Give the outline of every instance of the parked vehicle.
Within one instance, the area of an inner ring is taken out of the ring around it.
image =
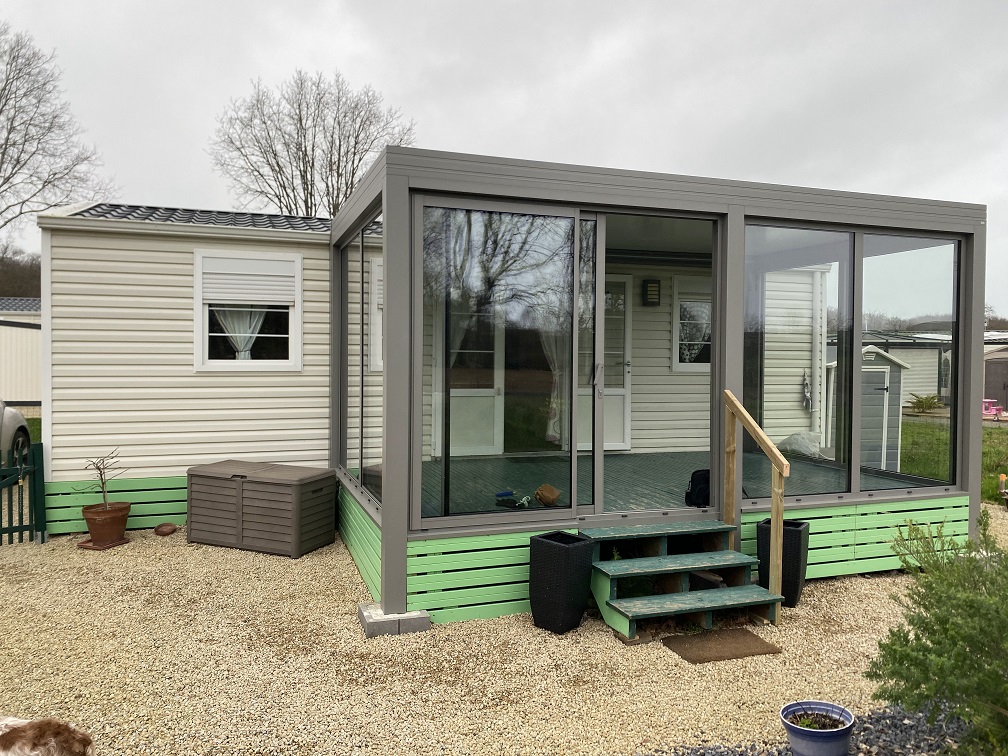
[[[0,398],[0,460],[6,461],[9,452],[12,448],[19,453],[30,447],[30,436],[27,423],[23,415],[15,409],[6,405],[4,401]]]

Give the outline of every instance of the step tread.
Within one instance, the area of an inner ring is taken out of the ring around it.
[[[675,523],[662,523],[651,525],[641,525],[601,528],[581,529],[580,533],[598,541],[670,535],[704,534],[715,533],[724,533],[734,530],[734,526],[728,525],[718,520],[692,520]]]
[[[596,561],[593,566],[597,570],[610,577],[620,577],[664,574],[724,568],[752,566],[758,563],[758,558],[735,551],[725,550],[674,555],[634,558],[604,561]]]
[[[631,598],[611,600],[607,602],[611,607],[628,618],[636,620],[646,618],[722,609],[742,608],[750,606],[760,606],[783,601],[783,597],[772,593],[757,585],[742,586]]]

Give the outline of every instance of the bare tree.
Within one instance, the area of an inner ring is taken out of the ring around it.
[[[12,31],[7,22],[0,24],[0,230],[29,215],[71,202],[97,199],[111,191],[111,186],[99,177],[100,162],[94,148],[81,142],[82,129],[72,115],[59,87],[61,72],[54,62],[55,54],[42,52],[28,33]]]
[[[297,70],[292,78],[273,90],[256,79],[250,96],[232,101],[218,118],[218,126],[208,151],[216,169],[231,182],[233,192],[245,206],[270,207],[283,214],[326,217],[336,213],[368,166],[386,145],[411,145],[414,139],[414,121],[406,122],[398,108],[384,107],[382,95],[368,85],[355,92],[338,71],[330,78]]]
[[[0,296],[11,297],[32,297],[36,298],[41,296],[41,262],[39,256],[27,254],[24,250],[15,245],[10,239],[0,241]]]

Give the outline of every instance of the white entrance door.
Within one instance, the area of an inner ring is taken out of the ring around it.
[[[631,374],[632,300],[632,275],[606,275],[604,300],[604,353],[603,357],[604,413],[604,450],[631,450]],[[578,440],[580,449],[591,449],[592,419],[592,391],[590,387],[579,388]]]
[[[450,440],[452,456],[494,455],[504,453],[504,325],[502,313],[495,308],[491,313],[470,316],[453,312],[453,331],[462,333],[459,343],[450,350],[447,380],[450,387]],[[434,373],[435,395],[440,401],[435,402],[433,436],[434,455],[440,456],[442,442],[440,402],[444,400],[445,369],[435,358]],[[442,355],[443,334],[436,333],[434,355]]]

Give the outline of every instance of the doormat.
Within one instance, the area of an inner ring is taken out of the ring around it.
[[[675,635],[662,638],[662,644],[692,664],[743,658],[751,656],[782,653],[780,648],[764,640],[745,628],[730,628],[689,635]]]

